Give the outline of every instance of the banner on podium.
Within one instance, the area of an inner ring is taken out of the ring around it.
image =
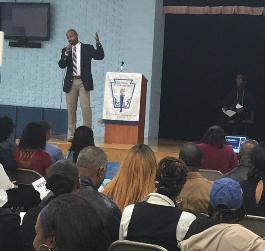
[[[106,74],[105,85],[104,101],[103,112],[103,120],[111,120],[126,121],[135,122],[139,121],[140,104],[141,90],[142,74],[136,73],[113,72],[109,72]]]

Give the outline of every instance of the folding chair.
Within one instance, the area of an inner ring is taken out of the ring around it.
[[[258,235],[262,237],[265,237],[265,217],[256,216],[250,215],[246,215],[243,220],[239,222],[242,225]]]
[[[109,248],[109,251],[167,251],[167,249],[157,245],[144,243],[132,241],[124,240],[120,240],[113,242]]]
[[[9,172],[8,175],[11,181],[16,181],[16,184],[29,185],[30,185],[35,181],[42,177],[39,173],[33,170],[27,169],[16,169],[16,170]]]
[[[209,180],[214,181],[218,179],[223,178],[224,176],[220,171],[214,170],[203,169],[199,169],[199,172],[201,175]]]

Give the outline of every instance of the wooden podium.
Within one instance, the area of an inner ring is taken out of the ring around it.
[[[140,101],[139,112],[139,121],[134,121],[114,120],[105,120],[105,144],[139,144],[144,142],[145,115],[146,103],[147,80],[141,73],[141,83],[137,83],[141,85],[141,89],[139,103]],[[118,72],[119,76],[123,73],[119,73]]]

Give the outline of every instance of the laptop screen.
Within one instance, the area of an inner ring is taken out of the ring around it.
[[[238,154],[240,150],[241,144],[247,139],[246,136],[226,136],[225,139],[226,139],[226,143],[229,145],[231,145],[234,151],[234,152]]]

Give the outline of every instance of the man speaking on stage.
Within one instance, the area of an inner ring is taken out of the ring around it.
[[[58,63],[59,67],[63,68],[67,67],[66,77],[65,75],[63,90],[66,94],[66,99],[68,114],[68,129],[67,140],[70,141],[72,140],[76,127],[76,114],[78,98],[79,97],[83,120],[83,125],[90,127],[92,126],[92,113],[90,105],[90,91],[93,90],[93,80],[91,72],[91,62],[92,58],[96,60],[102,60],[104,57],[104,51],[100,42],[99,37],[97,33],[95,34],[96,46],[96,50],[92,45],[88,44],[84,44],[78,41],[78,36],[77,31],[73,29],[69,29],[66,33],[66,36],[69,43],[66,47],[62,49],[61,58]]]

